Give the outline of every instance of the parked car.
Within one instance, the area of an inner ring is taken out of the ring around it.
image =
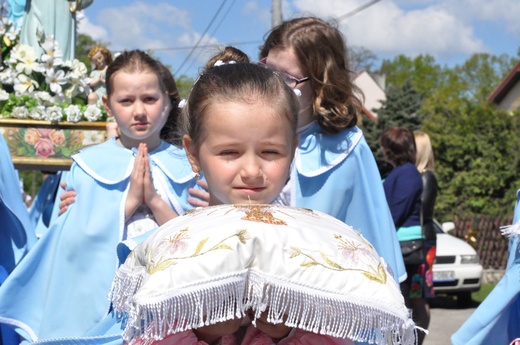
[[[451,222],[441,225],[435,220],[434,222],[437,235],[437,245],[436,258],[433,267],[433,276],[434,288],[436,293],[456,294],[459,305],[467,305],[471,304],[471,293],[480,289],[482,278],[483,269],[478,255],[474,248],[465,241],[447,233],[454,228],[454,224]]]

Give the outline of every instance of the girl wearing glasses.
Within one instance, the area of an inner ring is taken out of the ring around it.
[[[360,129],[356,125],[363,104],[358,97],[362,92],[352,83],[344,38],[338,29],[329,23],[314,17],[303,17],[284,22],[269,33],[260,53],[260,62],[279,72],[290,86],[300,93],[300,110],[298,120],[299,145],[297,149],[290,178],[280,197],[283,204],[314,209],[327,213],[360,230],[364,237],[371,242],[392,270],[396,281],[403,280],[406,276],[396,232],[381,183],[381,178],[373,156]]]

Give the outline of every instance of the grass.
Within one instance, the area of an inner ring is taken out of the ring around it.
[[[483,283],[478,291],[472,293],[472,300],[479,303],[482,302],[495,286],[497,284],[493,283]]]

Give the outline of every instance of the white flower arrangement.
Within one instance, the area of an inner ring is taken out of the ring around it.
[[[43,120],[55,123],[63,121],[75,122],[82,121],[106,121],[106,112],[102,104],[90,105],[86,104],[87,97],[91,90],[89,86],[90,79],[85,64],[76,59],[72,61],[63,61],[61,52],[56,41],[50,36],[46,36],[40,44],[44,52],[40,57],[32,46],[17,44],[9,48],[9,53],[2,62],[0,66],[0,118],[10,118]],[[5,32],[1,33],[2,27],[0,27],[0,36],[7,37]]]

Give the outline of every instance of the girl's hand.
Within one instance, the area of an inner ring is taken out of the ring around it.
[[[125,219],[128,220],[140,205],[145,204],[150,208],[158,225],[161,225],[178,215],[160,196],[157,192],[153,183],[146,144],[141,143],[138,148],[134,165],[131,175],[129,190],[126,201],[125,214]]]
[[[59,211],[58,216],[62,215],[64,213],[68,210],[68,206],[69,206],[75,202],[75,200],[76,192],[73,190],[69,190],[71,191],[66,191],[61,194],[60,196]],[[61,181],[60,186],[60,187],[65,190],[66,190],[66,183]]]
[[[202,180],[197,180],[197,184],[205,190],[201,190],[193,188],[189,188],[188,192],[189,190],[190,197],[188,197],[188,201],[192,206],[197,207],[205,207],[209,205],[210,195],[208,191],[208,186],[206,181]]]
[[[143,202],[151,208],[153,204],[158,202],[158,198],[162,200],[160,196],[158,195],[153,183],[150,166],[148,158],[148,154],[146,145],[144,145],[143,155],[142,159],[143,159],[144,174],[143,175]]]
[[[125,210],[125,219],[129,219],[133,214],[138,207],[144,202],[144,181],[145,169],[146,169],[143,155],[143,151],[146,150],[146,144],[141,143],[138,148],[134,164],[134,167],[131,174],[130,179],[129,191],[127,196]]]

